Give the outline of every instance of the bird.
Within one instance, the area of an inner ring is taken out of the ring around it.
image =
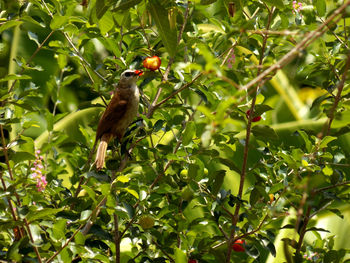
[[[94,164],[95,164],[97,170],[101,170],[104,165],[108,143],[114,138],[118,138],[120,143],[126,130],[136,115],[137,115],[139,103],[139,91],[136,82],[139,76],[141,76],[143,72],[140,70],[131,70],[129,69],[124,71],[121,75],[113,96],[106,109],[102,115],[99,121],[96,133],[95,144],[93,148],[95,148],[98,141],[100,141],[98,146]]]

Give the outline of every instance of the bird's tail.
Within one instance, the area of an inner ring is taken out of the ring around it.
[[[96,169],[98,170],[102,169],[105,161],[106,153],[107,148],[109,140],[109,137],[102,136],[100,143],[99,143],[96,155],[95,161]]]

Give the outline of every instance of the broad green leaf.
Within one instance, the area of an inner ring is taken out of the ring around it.
[[[187,123],[184,133],[183,132],[182,142],[184,146],[188,145],[191,141],[192,143],[192,139],[196,132],[196,127],[194,122],[192,121],[191,121]]]
[[[85,210],[81,212],[80,216],[80,220],[83,221],[87,220],[90,216],[92,214],[92,210]]]
[[[132,195],[136,198],[139,199],[139,195],[138,194],[135,190],[127,188],[125,188],[123,189]]]
[[[74,240],[77,245],[84,245],[85,243],[86,238],[85,237],[80,231],[75,235]]]
[[[187,263],[187,257],[185,252],[179,248],[176,247],[175,250],[175,263]]]
[[[31,79],[31,77],[27,75],[11,74],[10,74],[5,77],[1,79],[0,78],[0,82],[5,82],[11,80],[26,80]]]
[[[325,175],[329,176],[333,174],[333,169],[328,165],[326,165],[322,170],[322,171]]]
[[[158,121],[154,124],[153,128],[154,132],[158,132],[163,126],[163,125],[165,122],[165,120],[156,120]]]
[[[67,220],[65,219],[60,219],[56,222],[55,222],[52,228],[52,233],[50,234],[51,238],[53,238],[56,242],[60,240],[65,238],[65,232],[67,224]]]
[[[112,13],[109,11],[107,11],[99,21],[99,27],[101,31],[101,34],[104,35],[108,32],[115,27]]]
[[[270,252],[273,257],[276,257],[276,250],[274,244],[271,242],[269,242],[266,247],[268,248]]]
[[[272,109],[269,105],[263,104],[257,104],[259,105],[255,105],[254,112],[254,116],[252,117],[260,116],[265,112],[272,110]]]
[[[96,2],[96,15],[97,19],[101,19],[107,11],[111,6],[114,3],[110,0],[99,0],[97,1]]]
[[[342,219],[344,219],[344,215],[342,213],[339,209],[326,209],[328,210],[336,215]]]
[[[272,5],[278,7],[276,8],[283,9],[284,7],[284,5],[282,0],[266,0],[264,1]]]
[[[64,209],[65,208],[60,208],[56,209],[52,208],[45,208],[38,210],[34,211],[30,211],[26,216],[27,221],[30,223],[40,219],[45,219],[49,217],[54,217],[55,215],[56,214]]]
[[[34,41],[38,46],[40,46],[40,42],[39,42],[37,34],[33,32],[29,31],[28,30],[28,35],[29,39]]]
[[[40,227],[38,226],[40,225],[35,224],[31,224],[29,225],[30,229],[32,238],[33,238],[34,244],[38,244],[42,243],[43,239],[42,241],[41,233],[42,231]]]
[[[260,254],[259,250],[253,245],[254,246],[248,247],[247,245],[246,249],[246,253],[251,257],[254,258],[258,258]]]
[[[227,166],[232,170],[238,173],[239,174],[241,173],[240,169],[237,167],[233,160],[232,160],[225,158],[218,158],[219,161],[223,164]]]
[[[61,84],[63,86],[65,86],[71,84],[71,82],[81,77],[81,75],[77,74],[71,74],[73,75],[69,75],[65,77],[64,78]]]
[[[312,148],[312,144],[307,133],[305,131],[301,130],[298,131],[299,134],[303,139],[305,143],[306,150],[309,152],[311,152]]]
[[[114,12],[122,10],[127,10],[140,3],[143,0],[122,0],[117,4],[116,8],[113,9],[113,13]]]
[[[68,21],[69,17],[67,16],[61,16],[56,13],[53,17],[52,21],[51,19],[50,27],[52,30],[56,30],[60,28],[65,25]]]
[[[320,143],[318,147],[320,148],[318,149],[322,149],[326,147],[327,147],[328,143],[330,143],[332,141],[337,139],[337,137],[327,136],[325,136]]]
[[[190,164],[189,167],[188,172],[188,176],[193,179],[195,179],[198,173],[199,167],[198,165],[194,164]]]
[[[153,19],[154,20],[158,30],[158,32],[167,51],[170,55],[171,57],[175,56],[177,47],[177,35],[176,28],[172,29],[171,30],[170,26],[167,14],[168,14],[167,10],[162,6],[158,0],[150,0],[148,6]]]
[[[316,0],[315,2],[317,13],[320,17],[323,17],[326,13],[326,1],[324,0]]]
[[[15,163],[17,164],[22,162],[25,161],[30,160],[34,160],[35,158],[36,157],[32,154],[28,152],[20,151],[22,152],[15,152],[10,155],[11,160]]]
[[[82,185],[82,189],[84,189],[88,195],[92,200],[96,202],[96,195],[93,189],[92,190],[89,186],[85,185]]]
[[[266,140],[277,140],[278,138],[278,136],[274,130],[274,129],[268,126],[264,125],[255,125],[257,126],[253,126],[251,130],[255,137]]]
[[[122,182],[122,183],[126,183],[129,182],[130,178],[129,180],[129,177],[122,175],[121,175],[117,177],[116,180]]]
[[[22,21],[11,20],[9,21],[8,21],[4,23],[0,26],[0,33],[4,32],[3,31],[15,26],[17,26],[23,23]]]

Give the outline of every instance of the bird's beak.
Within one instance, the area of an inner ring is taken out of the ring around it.
[[[141,76],[143,73],[143,71],[141,70],[135,70],[134,72],[137,76]]]

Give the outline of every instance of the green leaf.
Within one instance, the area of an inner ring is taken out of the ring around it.
[[[74,238],[75,244],[79,245],[83,245],[85,244],[85,240],[86,240],[85,236],[79,231],[75,236]]]
[[[284,5],[282,0],[265,0],[265,2],[266,2],[274,6],[275,6],[280,9],[284,9]]]
[[[309,228],[305,231],[311,231],[324,232],[328,232],[328,233],[331,231],[322,228],[312,227],[310,228]]]
[[[188,145],[192,140],[192,139],[196,132],[196,127],[194,122],[192,121],[191,121],[187,123],[184,133],[183,132],[182,142],[184,146]]]
[[[232,170],[238,173],[239,174],[241,174],[241,171],[240,170],[236,165],[233,160],[224,158],[218,158],[219,161],[223,164],[227,166]]]
[[[28,152],[16,152],[12,154],[11,153],[10,157],[13,162],[17,164],[18,163],[29,160],[34,160],[35,158],[36,157],[32,154]]]
[[[325,175],[329,176],[333,174],[333,169],[328,165],[326,165],[322,170],[322,171]]]
[[[255,137],[260,138],[264,140],[276,140],[278,139],[278,135],[276,133],[273,128],[270,127],[265,125],[255,125],[257,126],[253,126],[251,130]]]
[[[28,35],[29,39],[34,41],[38,46],[40,46],[40,42],[39,42],[37,34],[34,33],[30,31],[28,31]]]
[[[63,86],[69,85],[70,83],[76,79],[80,78],[82,76],[78,74],[71,74],[73,75],[69,75],[65,77],[64,78],[61,84]]]
[[[130,178],[129,180],[129,177],[122,175],[121,175],[117,177],[116,180],[122,182],[122,183],[126,183],[129,182]]]
[[[135,190],[127,188],[125,188],[123,189],[132,195],[136,198],[139,199],[139,195],[138,194]]]
[[[5,77],[1,79],[0,78],[0,82],[5,82],[11,80],[24,80],[31,79],[31,77],[27,75],[11,74],[10,74]]]
[[[42,219],[44,219],[50,217],[54,217],[55,215],[56,214],[64,209],[65,208],[60,208],[56,209],[52,208],[45,208],[38,210],[34,211],[30,211],[26,216],[27,221],[30,223],[37,220]]]
[[[101,19],[111,6],[112,5],[112,1],[108,0],[99,0],[97,1],[96,2],[96,15],[97,19]]]
[[[187,263],[187,258],[186,253],[179,248],[176,247],[175,250],[175,262],[178,263]]]
[[[260,199],[261,195],[257,188],[255,188],[251,191],[250,195],[249,204],[250,202],[251,206],[254,206],[257,202]]]
[[[154,132],[158,132],[161,128],[162,130],[163,125],[165,122],[165,120],[160,120],[162,119],[158,120],[157,121],[154,125],[153,128]]]
[[[198,173],[199,167],[198,165],[194,164],[190,164],[189,167],[188,172],[188,176],[193,179],[195,179]]]
[[[263,104],[259,104],[257,105],[256,105],[254,109],[254,113],[253,117],[261,116],[264,113],[273,109],[268,105]]]
[[[336,215],[342,219],[344,219],[344,215],[342,213],[339,209],[328,209],[328,210]]]
[[[84,221],[88,219],[92,213],[92,210],[85,210],[81,212],[80,217],[80,221]]]
[[[320,143],[318,147],[320,148],[318,149],[321,149],[326,147],[328,146],[326,145],[332,141],[337,139],[337,137],[327,136],[325,136]]]
[[[119,1],[119,2],[116,7],[116,8],[113,9],[113,13],[114,12],[122,10],[127,10],[140,3],[143,0],[121,0],[123,1]]]
[[[50,27],[52,30],[56,30],[60,28],[64,25],[67,24],[69,17],[67,16],[61,16],[56,13],[53,17],[52,21],[51,19]]]
[[[276,250],[274,244],[271,242],[269,242],[266,247],[268,248],[270,252],[273,257],[276,257]]]
[[[99,20],[99,27],[101,31],[101,34],[104,35],[108,32],[115,27],[115,26],[112,13],[109,11],[107,11],[103,17]]]
[[[246,252],[250,257],[254,258],[258,258],[260,254],[259,250],[254,246],[250,247],[247,246]]]
[[[219,170],[214,173],[213,179],[214,179],[212,183],[211,182],[212,190],[213,195],[217,195],[223,183],[225,175],[226,175],[226,171],[224,170]]]
[[[163,44],[166,49],[170,55],[171,57],[175,56],[177,47],[177,35],[176,28],[172,29],[171,30],[170,25],[167,14],[168,14],[167,10],[160,4],[158,0],[150,0],[149,3],[149,10],[156,25]]]
[[[0,26],[0,33],[1,33],[6,30],[12,27],[17,26],[23,23],[22,21],[11,20],[6,22]]]
[[[52,230],[52,233],[50,234],[51,238],[53,238],[56,242],[60,240],[65,238],[65,232],[67,224],[67,220],[65,219],[59,219],[58,221],[54,223]]]
[[[318,16],[323,17],[326,13],[326,1],[324,0],[316,0],[316,3],[315,3]]]
[[[311,152],[312,146],[312,144],[307,133],[305,131],[301,130],[298,131],[299,134],[303,139],[305,143],[305,146],[308,152]]]

